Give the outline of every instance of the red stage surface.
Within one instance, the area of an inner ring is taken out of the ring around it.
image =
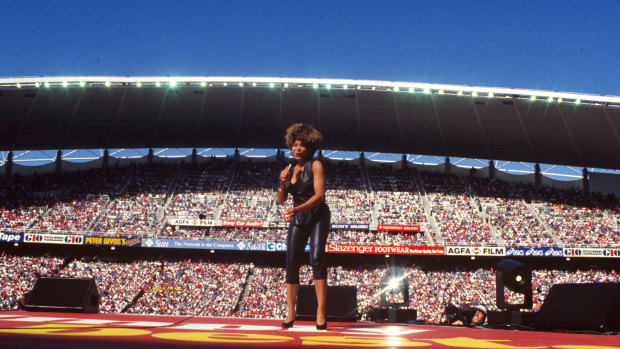
[[[95,348],[147,346],[151,348],[188,347],[288,348],[297,347],[348,347],[393,348],[420,347],[457,348],[620,348],[620,336],[501,330],[424,325],[391,325],[371,323],[342,323],[330,322],[328,331],[317,331],[312,322],[296,322],[292,329],[281,329],[279,320],[130,315],[116,314],[79,314],[23,312],[0,312],[0,348],[33,347],[58,348]]]

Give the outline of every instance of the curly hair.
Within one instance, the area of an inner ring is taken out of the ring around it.
[[[322,140],[322,136],[318,130],[311,125],[300,123],[295,123],[288,128],[285,135],[285,141],[288,148],[291,149],[296,140],[300,140],[303,145],[309,150],[311,157],[319,147]]]

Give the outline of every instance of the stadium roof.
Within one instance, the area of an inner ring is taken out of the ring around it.
[[[282,148],[284,130],[294,122],[306,122],[316,125],[324,135],[324,149],[356,151],[438,155],[616,169],[620,169],[620,97],[515,89],[400,82],[295,78],[232,77],[50,77],[0,78],[0,150],[196,147],[237,148]]]

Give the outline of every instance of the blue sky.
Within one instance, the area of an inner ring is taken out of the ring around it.
[[[0,77],[83,75],[148,76],[246,76],[332,78],[398,81],[535,89],[620,96],[620,22],[616,18],[620,10],[620,1],[277,1],[93,1],[6,1],[0,1],[0,19],[4,32],[0,39]],[[33,165],[55,158],[55,152],[24,152],[18,157]],[[553,171],[574,175],[580,175],[580,170],[550,167]],[[77,153],[66,152],[67,156],[96,156],[93,152],[81,151]],[[6,152],[1,152],[0,165],[6,160]],[[466,166],[480,166],[474,160]],[[129,149],[129,156],[140,155]]]
[[[616,18],[620,10],[620,1],[281,1],[36,1],[0,1],[0,22],[5,30],[0,39],[0,76],[112,75],[133,76],[146,75],[169,76],[204,75],[340,78],[421,82],[537,89],[620,96],[620,22]]]

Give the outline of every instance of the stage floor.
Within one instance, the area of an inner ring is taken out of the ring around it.
[[[27,312],[0,312],[0,348],[85,348],[92,349],[113,347],[118,348],[144,346],[151,348],[192,347],[260,348],[347,347],[391,348],[422,347],[455,348],[620,348],[620,336],[614,335],[581,334],[503,330],[425,325],[329,322],[328,331],[317,331],[312,322],[296,322],[294,328],[282,329],[278,320],[133,315],[117,314],[82,314]]]

